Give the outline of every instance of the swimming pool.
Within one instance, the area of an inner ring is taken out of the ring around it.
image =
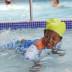
[[[40,58],[41,58],[41,63],[40,61],[41,67],[34,67],[34,63],[32,61],[28,61],[24,59],[24,55],[22,55],[18,53],[17,54],[15,50],[10,48],[11,49],[0,49],[0,68],[1,72],[49,72],[47,71],[52,72],[72,72],[72,56],[71,58],[72,51],[71,53],[72,43],[71,45],[72,41],[72,18],[69,17],[72,17],[71,14],[71,3],[70,1],[68,5],[67,3],[69,2],[66,0],[66,2],[62,1],[64,2],[63,5],[67,7],[61,8],[54,8],[49,4],[47,2],[47,0],[44,5],[43,7],[43,5],[44,1],[40,1],[40,3],[36,2],[33,3],[35,9],[37,9],[32,13],[35,13],[33,17],[35,18],[33,19],[44,19],[42,20],[25,21],[22,21],[28,19],[29,19],[29,13],[28,13],[29,11],[28,2],[24,3],[22,3],[21,2],[22,6],[21,5],[19,6],[20,3],[18,2],[18,3],[15,2],[14,4],[20,7],[21,8],[13,9],[9,10],[1,9],[0,13],[1,15],[0,21],[1,19],[0,24],[0,45],[6,44],[12,41],[12,42],[16,40],[27,39],[37,39],[43,37],[43,31],[46,25],[46,19],[54,17],[57,18],[55,17],[60,18],[58,17],[62,18],[67,17],[67,20],[66,18],[64,19],[60,19],[65,22],[67,27],[67,31],[64,34],[62,44],[62,49],[66,50],[65,55],[63,56],[55,55],[51,53],[51,50],[47,50],[47,51],[45,50],[43,51]],[[36,7],[38,4],[39,9]],[[53,10],[55,11],[54,14],[52,14],[53,12]],[[40,11],[44,9],[47,9],[43,11]],[[3,3],[1,4],[4,4],[4,8],[5,6],[5,4]],[[48,4],[48,7],[47,7],[46,3],[47,4]],[[57,14],[59,15],[55,15],[55,13]],[[68,11],[66,14],[67,9]],[[47,54],[50,53],[50,55]],[[46,8],[48,8],[49,6],[49,9]],[[50,14],[47,13],[49,12]],[[17,20],[17,21],[14,21],[15,20]],[[19,20],[21,20],[21,21],[18,21]],[[42,9],[41,7],[42,5]],[[54,9],[52,10],[50,9]],[[12,20],[13,20],[12,22],[11,20]],[[63,14],[60,14],[61,13]],[[8,15],[5,15],[6,14]]]
[[[41,0],[33,0],[33,4],[32,2],[33,6],[32,4],[33,8],[33,19],[41,19],[56,18],[71,18],[72,16],[72,1],[70,0],[60,0],[60,4],[64,5],[62,6],[64,7],[58,8],[52,7],[48,1],[49,0],[43,0],[45,1]],[[4,2],[2,3],[0,3],[0,21],[4,21],[19,20],[26,20],[30,19],[30,13],[29,4],[29,0],[25,1],[27,0],[23,1],[17,1],[15,3],[15,1],[11,3],[17,7],[14,9],[7,9]]]
[[[10,49],[12,48],[8,49],[0,49],[0,68],[1,72],[49,72],[47,71],[52,72],[72,72],[72,56],[71,58],[72,52],[71,53],[72,49],[72,30],[70,29],[69,29],[64,33],[62,43],[62,49],[67,51],[64,52],[67,53],[63,56],[60,56],[56,54],[52,54],[50,49],[46,50],[43,51],[40,58],[41,58],[40,64],[42,65],[40,66],[34,67],[34,65],[32,61],[28,61],[24,59],[24,55],[22,55],[18,53],[16,53],[15,49]],[[43,32],[44,28],[38,28],[36,29],[26,29],[10,30],[0,30],[0,45],[6,44],[10,42],[15,40],[16,39],[20,40],[23,39],[28,39],[26,40],[31,39],[31,40],[35,39],[38,39],[42,37],[43,37]],[[47,54],[50,53],[50,55]]]

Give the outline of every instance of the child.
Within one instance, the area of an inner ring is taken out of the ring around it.
[[[11,5],[11,0],[5,0],[6,5]]]
[[[34,60],[37,55],[39,55],[40,52],[45,48],[49,49],[53,49],[53,47],[54,47],[62,40],[62,36],[65,30],[66,30],[66,26],[65,23],[60,21],[61,20],[55,19],[48,19],[46,23],[46,29],[44,31],[44,37],[40,38],[42,39],[37,39],[33,41],[29,40],[25,41],[27,40],[22,40],[21,43],[21,47],[19,49],[21,50],[18,50],[24,53],[25,53],[25,58],[30,60]],[[24,50],[23,51],[23,49],[24,49]]]
[[[59,0],[53,0],[53,4],[51,1],[52,0],[49,0],[50,4],[54,7],[63,7],[61,6],[63,5],[59,4]]]
[[[6,6],[8,9],[15,8],[16,8],[16,6],[11,4],[11,0],[5,0]]]
[[[25,54],[25,58],[29,60],[35,60],[35,58],[39,55],[42,50],[46,48],[47,49],[52,49],[62,40],[62,36],[65,30],[66,30],[66,26],[65,23],[60,21],[61,20],[55,19],[48,19],[46,23],[46,29],[44,31],[44,37],[43,37],[40,39],[32,40],[34,41],[28,40],[21,40],[20,44],[21,43],[20,48],[17,41],[16,43],[15,41],[15,46],[16,50],[20,53],[24,53]],[[8,45],[9,47],[9,44]],[[13,47],[13,44],[12,45]]]

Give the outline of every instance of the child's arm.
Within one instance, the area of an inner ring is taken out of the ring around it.
[[[52,3],[51,0],[49,0],[50,4],[55,7],[56,7],[56,4]]]
[[[25,54],[25,59],[31,60],[35,61],[36,59],[37,56],[38,58],[39,52],[39,51],[36,47],[35,45],[31,45],[27,50]]]

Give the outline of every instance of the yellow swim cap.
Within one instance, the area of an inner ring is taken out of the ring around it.
[[[65,23],[60,21],[61,20],[55,19],[48,19],[46,22],[46,29],[48,29],[56,32],[62,37],[63,34],[66,29],[66,24]]]

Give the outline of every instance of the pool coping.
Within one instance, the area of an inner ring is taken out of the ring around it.
[[[0,21],[0,23],[11,22],[29,22],[40,21],[45,21],[49,19],[34,19],[32,20],[12,20],[4,21]],[[66,21],[64,20],[68,21],[72,21],[72,18],[56,18],[60,20],[63,20]]]

